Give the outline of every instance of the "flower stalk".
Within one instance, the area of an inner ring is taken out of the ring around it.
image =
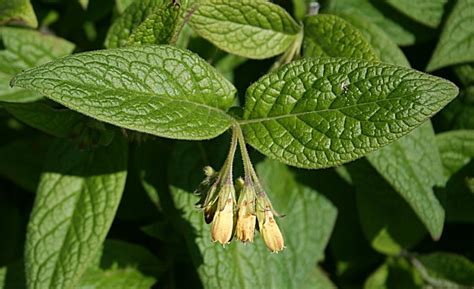
[[[274,216],[279,216],[273,209],[271,202],[261,184],[250,159],[241,128],[237,125],[232,128],[232,136],[230,150],[221,170],[217,172],[208,166],[204,170],[206,177],[196,191],[202,195],[199,206],[204,212],[205,221],[211,224],[211,241],[227,245],[235,234],[237,239],[245,243],[253,241],[257,225],[265,244],[271,252],[278,252],[284,249],[284,239]],[[239,178],[234,187],[233,178],[233,165],[237,144],[239,144],[244,168],[244,178]],[[236,203],[236,186],[239,197]]]

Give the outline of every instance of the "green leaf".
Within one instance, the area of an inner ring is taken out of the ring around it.
[[[458,89],[451,82],[410,69],[381,63],[373,63],[361,60],[335,58],[300,59],[262,77],[247,90],[243,119],[240,123],[249,143],[263,154],[294,166],[308,168],[321,168],[333,166],[358,158],[399,138],[414,129],[442,108],[458,94]]]
[[[343,14],[339,14],[343,19],[347,21],[359,30],[369,43],[372,47],[376,55],[380,60],[380,61],[401,66],[410,67],[410,65],[407,59],[401,50],[384,31],[375,24],[371,23],[363,17],[355,15]]]
[[[474,193],[470,187],[472,180],[469,179],[473,177],[474,165],[474,161],[471,161],[457,172],[451,176],[445,188],[439,194],[445,198],[443,204],[446,210],[446,218],[448,222],[461,223],[466,223],[470,224],[474,223],[474,210],[472,209],[474,205]]]
[[[474,286],[474,263],[467,258],[463,256],[450,253],[437,252],[427,255],[420,256],[418,259],[422,263],[428,274],[434,278],[448,280],[456,283],[460,285],[470,286]]]
[[[210,65],[193,53],[170,46],[145,46],[142,47],[114,49],[76,54],[20,73],[12,81],[12,85],[35,90],[49,98],[79,112],[102,121],[126,128],[164,137],[183,139],[206,139],[214,137],[228,129],[233,120],[225,112],[233,103],[235,88]]]
[[[433,186],[441,186],[445,184],[446,180],[443,174],[441,160],[436,144],[432,124],[428,122],[402,139],[392,144],[374,152],[368,155],[368,159],[381,175],[385,178],[413,209],[435,240],[440,238],[443,229],[445,213],[439,201],[436,197],[433,191]]]
[[[113,268],[108,270],[103,270],[91,269],[86,272],[81,279],[76,289],[149,289],[155,282],[154,278],[145,276],[135,269],[132,268],[122,269]]]
[[[138,270],[142,273],[149,276],[155,276],[163,272],[164,264],[157,259],[149,250],[144,247],[134,244],[118,240],[107,239],[105,242],[100,262],[100,267],[103,269],[122,269],[133,268]]]
[[[425,288],[421,276],[406,259],[391,257],[372,274],[369,276],[364,285],[364,289],[420,289]]]
[[[406,0],[389,0],[386,2],[402,13],[415,20],[421,23],[430,27],[435,28],[440,24],[444,12],[444,8],[448,1],[449,0],[418,0],[414,1]]]
[[[306,57],[312,57],[316,58],[324,56],[333,57],[341,57],[379,61],[375,52],[367,41],[357,29],[340,17],[333,15],[317,15],[315,16],[307,17],[304,22],[304,30],[303,55]]]
[[[182,11],[180,5],[174,6],[171,1],[159,0],[138,0],[131,3],[121,16],[116,19],[109,29],[105,42],[106,48],[114,48],[133,45],[156,44],[165,44],[169,43],[177,28]]]
[[[337,0],[331,7],[331,12],[343,13],[349,15],[354,15],[365,19],[375,24],[388,34],[392,40],[399,45],[410,45],[415,43],[416,37],[415,33],[402,24],[403,22],[393,18],[393,12],[389,11],[383,11],[379,9],[382,1],[358,0]]]
[[[244,0],[240,1],[226,0],[208,0],[198,4],[197,10],[193,13],[189,23],[191,26],[199,35],[208,40],[221,49],[228,52],[248,58],[259,59],[268,58],[284,52],[296,39],[301,28],[295,21],[282,7],[265,0]]]
[[[301,287],[299,288],[306,289],[335,289],[337,288],[331,281],[325,272],[319,268],[317,268],[313,270],[313,271],[308,282]]]
[[[257,165],[257,170],[263,181],[276,209],[288,214],[278,221],[285,238],[286,249],[278,255],[269,252],[258,234],[253,244],[247,245],[235,241],[224,248],[211,242],[209,225],[205,224],[202,213],[195,210],[193,206],[199,198],[192,193],[202,178],[201,170],[203,166],[220,158],[216,156],[216,143],[205,143],[201,148],[207,148],[207,154],[195,143],[180,143],[173,154],[169,171],[172,197],[179,213],[174,217],[183,219],[178,223],[179,229],[184,231],[193,260],[205,288],[302,288],[311,277],[315,263],[321,259],[333,227],[336,215],[336,208],[324,197],[315,190],[298,182],[295,174],[282,164],[267,160]]]
[[[466,87],[470,86],[474,86],[474,64],[470,63],[466,64],[458,65],[453,68],[456,75],[460,80],[462,84]]]
[[[116,138],[109,147],[100,147],[95,150],[86,149],[82,150],[65,141],[58,142],[51,150],[47,158],[47,165],[42,175],[37,194],[28,226],[25,253],[26,277],[28,288],[53,288],[69,289],[74,287],[96,254],[110,227],[120,200],[125,185],[127,161],[127,145],[122,139]]]
[[[366,160],[361,160],[347,165],[357,193],[356,198],[360,223],[365,235],[374,249],[384,254],[393,255],[399,254],[404,250],[409,249],[419,242],[425,236],[426,231],[411,208],[399,194],[372,168]]]
[[[32,103],[7,103],[2,105],[6,110],[16,118],[30,126],[57,137],[70,137],[73,130],[84,118],[82,115],[70,110],[61,108],[54,108],[46,104],[38,102]]]
[[[33,137],[28,138],[30,139],[14,141],[0,147],[0,175],[9,179],[22,188],[32,193],[36,191],[44,163],[45,155],[49,146],[49,141]]]
[[[427,71],[432,71],[451,65],[474,61],[474,25],[471,24],[474,20],[474,0],[459,0],[456,3],[445,24],[438,43],[427,67]]]
[[[89,2],[89,0],[79,0],[79,4],[81,5],[84,10],[86,10],[88,6]]]
[[[470,159],[474,157],[474,130],[456,130],[442,133],[436,135],[436,140],[441,157],[444,168],[445,175],[448,177],[452,176],[464,166],[469,163]]]
[[[0,26],[9,23],[19,23],[35,28],[39,25],[38,24],[37,20],[32,4],[31,6],[30,0],[0,0]]]
[[[5,49],[0,51],[0,101],[11,102],[32,102],[42,97],[39,94],[22,89],[9,87],[9,82],[13,75],[25,69],[33,67],[51,61],[56,58],[70,54],[73,50],[75,46],[71,43],[63,39],[51,35],[47,35],[36,31],[18,28],[6,27],[0,28],[0,34],[2,38]]]
[[[135,1],[133,0],[115,0],[117,9],[119,14],[121,14]]]

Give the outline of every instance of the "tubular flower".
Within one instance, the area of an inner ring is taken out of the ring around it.
[[[268,249],[273,252],[276,253],[283,250],[285,248],[284,244],[284,240],[281,232],[275,220],[273,210],[270,202],[266,196],[258,196],[257,207],[257,216],[259,224],[260,231],[263,239]]]
[[[242,189],[240,193],[238,204],[238,214],[236,228],[236,237],[243,242],[253,242],[255,228],[256,224],[255,207],[255,191],[253,187],[245,184]]]
[[[224,245],[230,242],[233,234],[233,224],[234,220],[233,218],[235,191],[233,185],[229,184],[225,184],[219,193],[219,198],[217,208],[212,222],[211,229],[211,237],[213,242],[218,242]]]

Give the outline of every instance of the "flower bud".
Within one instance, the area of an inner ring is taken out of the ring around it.
[[[238,214],[236,228],[236,237],[243,242],[253,242],[255,226],[256,225],[255,206],[255,192],[253,187],[245,185],[242,190],[239,198],[238,207]]]
[[[219,194],[219,199],[217,209],[214,215],[211,227],[211,237],[213,242],[218,242],[224,245],[228,243],[231,239],[233,234],[233,226],[234,194],[235,192],[233,186],[230,184],[225,184],[222,188]]]

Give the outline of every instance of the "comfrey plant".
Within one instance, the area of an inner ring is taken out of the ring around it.
[[[249,0],[34,0],[0,0],[0,267],[0,288],[57,289],[90,288],[139,289],[152,288],[336,288],[387,288],[433,288],[472,288],[472,237],[467,234],[474,222],[473,172],[474,138],[473,104],[474,86],[474,0],[371,1],[367,0],[283,1]]]

